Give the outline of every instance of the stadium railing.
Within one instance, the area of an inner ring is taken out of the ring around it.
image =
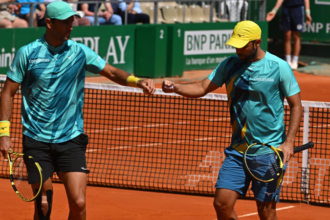
[[[266,0],[210,0],[206,1],[190,0],[171,1],[161,0],[163,1],[155,0],[139,0],[138,2],[143,5],[148,4],[148,10],[147,14],[154,19],[150,22],[156,24],[163,23],[167,23],[163,16],[162,7],[171,6],[177,11],[182,6],[198,5],[202,7],[202,17],[200,22],[221,22],[230,21],[235,22],[242,20],[255,20],[264,21],[266,16]],[[33,13],[35,5],[46,4],[49,2],[26,2],[22,3],[14,2],[9,3],[0,3],[0,5],[21,4],[26,4],[30,5],[29,27],[33,27]],[[69,3],[73,4],[96,3],[96,6],[94,10],[95,14],[95,20],[97,20],[97,12],[103,9],[102,4],[111,1],[106,1],[102,2],[98,1],[70,1]],[[176,22],[189,23],[192,19],[186,19],[186,11],[189,7],[183,7],[181,14],[182,18],[178,18]],[[115,0],[110,3],[131,2],[126,0],[121,1]],[[127,11],[125,11],[125,16],[127,19]],[[125,18],[125,25],[127,21]],[[97,25],[96,21],[94,25]]]

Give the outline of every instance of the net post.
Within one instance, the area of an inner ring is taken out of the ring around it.
[[[301,185],[301,191],[304,195],[304,202],[309,203],[309,165],[308,161],[309,155],[308,149],[307,149],[303,151],[302,160],[302,166]],[[309,139],[309,123],[310,111],[309,102],[305,102],[303,106],[304,106],[304,113],[303,132],[303,144],[304,144],[308,143]]]

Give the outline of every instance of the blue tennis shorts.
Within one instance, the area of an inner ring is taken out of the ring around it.
[[[293,31],[302,32],[304,27],[304,6],[299,6],[297,7],[282,7],[281,24],[280,23],[281,28],[279,28],[283,31]]]
[[[252,190],[256,199],[262,202],[272,202],[275,198],[275,202],[278,203],[279,201],[281,187],[282,183],[276,191],[278,179],[275,180],[268,183],[264,183],[254,180],[249,174],[244,167],[243,162],[243,155],[230,147],[225,149],[225,153],[226,157],[221,167],[215,187],[216,188],[222,188],[229,189],[235,191],[239,193],[243,196],[245,196],[249,187],[251,181],[252,183],[251,191]],[[254,159],[262,160],[262,156],[258,156]],[[283,175],[284,176],[286,165],[285,164]]]

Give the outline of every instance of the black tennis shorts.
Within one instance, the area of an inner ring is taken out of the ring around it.
[[[62,172],[78,172],[89,173],[86,163],[86,157],[85,155],[88,142],[88,136],[84,134],[80,134],[80,135],[66,142],[60,143],[48,143],[37,141],[23,134],[23,153],[32,156],[40,165],[42,169],[44,181],[53,176],[53,172],[57,172],[57,175]]]

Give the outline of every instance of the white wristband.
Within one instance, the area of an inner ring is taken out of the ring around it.
[[[272,11],[273,12],[276,14],[278,10],[275,8],[273,8]]]
[[[310,9],[306,9],[308,10],[305,10],[306,14],[308,14],[309,16],[310,12]]]

